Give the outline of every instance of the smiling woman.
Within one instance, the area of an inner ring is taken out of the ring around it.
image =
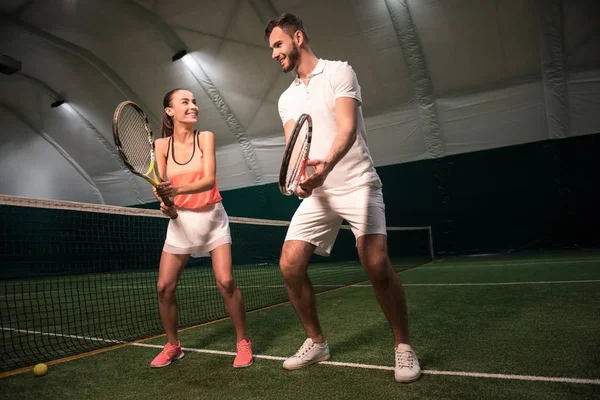
[[[235,326],[237,335],[237,354],[233,367],[245,367],[251,365],[253,361],[251,345],[246,334],[246,322],[243,298],[234,281],[232,272],[231,239],[228,216],[223,207],[216,179],[215,140],[212,132],[195,130],[193,126],[197,122],[199,110],[193,93],[183,89],[173,89],[166,94],[163,101],[162,138],[156,141],[156,157],[160,176],[167,175],[167,180],[160,184],[155,191],[162,212],[169,216],[177,212],[178,218],[168,225],[167,232],[159,267],[158,287],[159,307],[162,321],[168,341],[163,350],[151,363],[151,367],[163,367],[183,357],[183,352],[177,336],[177,317],[176,286],[183,269],[190,257],[211,257],[217,286],[224,300],[226,308]],[[173,199],[172,204],[166,205],[161,198]]]

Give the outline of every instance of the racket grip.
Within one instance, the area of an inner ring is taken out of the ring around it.
[[[165,198],[161,197],[161,198],[163,202],[166,206],[172,206],[173,204],[173,203],[170,198]],[[176,212],[175,215],[171,216],[169,217],[174,220],[177,219],[178,215]]]

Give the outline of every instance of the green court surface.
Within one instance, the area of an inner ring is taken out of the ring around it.
[[[89,274],[6,280],[0,280],[0,300],[2,304],[2,325],[0,329],[0,348],[5,352],[6,358],[0,361],[0,373],[26,366],[38,359],[51,360],[158,335],[163,332],[159,314],[156,290],[157,270],[95,274]],[[227,313],[215,283],[214,274],[210,266],[185,269],[178,285],[177,296],[180,308],[179,323],[182,328],[227,317]],[[247,310],[254,310],[288,301],[283,280],[277,265],[259,265],[246,267],[233,267],[235,279],[243,293]],[[361,265],[355,262],[316,263],[308,271],[316,292],[327,291],[363,281],[367,279]],[[394,266],[398,271],[422,264],[424,260],[404,259]]]
[[[163,369],[150,369],[149,364],[165,342],[163,336],[122,346],[112,350],[52,364],[46,376],[36,378],[30,370],[15,374],[4,374],[0,386],[3,399],[55,398],[60,399],[146,399],[150,398],[263,399],[297,398],[356,399],[360,398],[479,399],[496,398],[543,399],[600,399],[600,252],[575,252],[556,254],[546,253],[505,257],[480,257],[445,259],[398,273],[404,283],[408,303],[411,337],[424,372],[420,380],[411,384],[399,384],[394,381],[392,368],[394,359],[392,334],[368,282],[324,292],[317,297],[320,319],[333,356],[329,361],[293,372],[282,370],[282,361],[295,352],[305,337],[291,305],[286,303],[248,313],[248,329],[256,357],[252,367],[241,369],[232,368],[235,334],[231,321],[227,319],[183,330],[179,336],[187,354],[184,358]],[[244,287],[244,278],[242,274],[236,278],[246,297],[258,288]],[[186,304],[180,304],[181,312],[185,313]],[[106,331],[103,340],[111,339]]]

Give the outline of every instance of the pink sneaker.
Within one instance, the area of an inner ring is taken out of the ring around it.
[[[237,354],[235,358],[233,366],[236,368],[249,367],[253,362],[253,357],[251,343],[245,339],[238,342],[236,346]]]
[[[181,348],[179,340],[176,346],[169,343],[166,344],[160,354],[155,357],[151,363],[151,367],[156,368],[164,367],[168,365],[173,361],[181,359],[185,355]]]

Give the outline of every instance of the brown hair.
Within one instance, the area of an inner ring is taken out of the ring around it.
[[[309,44],[309,38],[304,28],[302,20],[298,16],[294,14],[289,13],[285,13],[274,19],[270,20],[265,28],[265,39],[268,40],[274,28],[277,27],[281,28],[284,32],[290,36],[293,36],[296,31],[301,31],[304,37],[305,42]]]
[[[177,88],[166,93],[163,100],[162,124],[161,131],[161,137],[168,137],[173,135],[174,126],[172,118],[166,113],[165,108],[171,107],[172,97],[174,93],[183,89]]]

